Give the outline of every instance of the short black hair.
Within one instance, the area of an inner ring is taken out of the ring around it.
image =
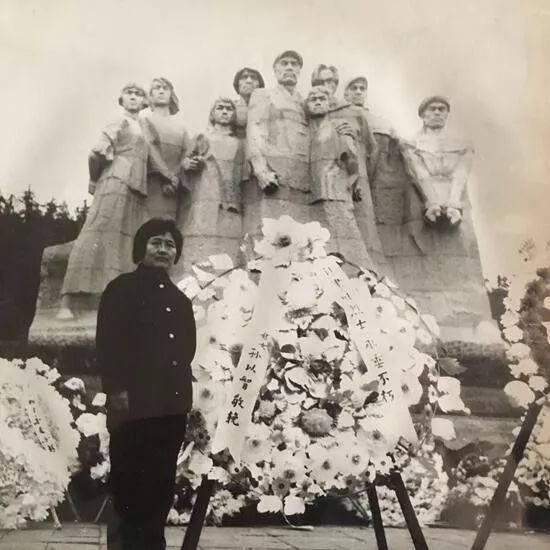
[[[143,224],[137,231],[134,238],[132,255],[134,264],[137,264],[142,261],[145,255],[146,244],[151,237],[162,235],[166,233],[170,233],[174,239],[176,246],[176,252],[175,262],[176,264],[181,255],[183,243],[183,238],[181,233],[177,227],[175,221],[169,218],[152,218]]]

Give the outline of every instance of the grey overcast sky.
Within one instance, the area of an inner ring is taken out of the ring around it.
[[[342,81],[361,73],[369,77],[369,105],[372,111],[389,119],[399,133],[407,135],[418,129],[417,105],[424,96],[438,92],[452,98],[451,122],[456,131],[471,138],[477,151],[470,191],[486,276],[513,271],[518,243],[526,236],[540,238],[549,233],[550,188],[547,182],[550,109],[547,94],[550,3],[543,0],[227,0],[109,0],[0,0],[0,64],[4,78],[0,94],[3,106],[0,167],[0,189],[4,194],[19,193],[30,185],[43,203],[53,197],[74,207],[87,197],[87,153],[104,125],[116,111],[119,90],[126,81],[138,81],[147,86],[153,76],[165,76],[174,82],[181,104],[181,114],[191,132],[203,131],[211,102],[219,95],[235,96],[232,85],[233,73],[245,64],[260,69],[268,86],[273,83],[271,66],[274,56],[285,48],[301,51],[305,62],[299,89],[306,92],[311,71],[317,63],[335,64],[340,70]]]

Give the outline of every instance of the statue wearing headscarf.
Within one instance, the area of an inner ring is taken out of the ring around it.
[[[184,171],[198,169],[200,162],[188,157],[191,153],[191,139],[181,119],[176,115],[179,111],[179,102],[172,84],[167,78],[159,77],[152,80],[149,95],[150,106],[152,111],[145,119],[148,139],[158,158],[157,166],[150,165],[147,186],[148,190],[147,207],[149,217],[166,217],[176,220],[180,209],[185,198],[186,179]],[[172,181],[168,183],[161,177],[157,168],[160,163],[172,175]]]
[[[84,225],[72,248],[61,292],[63,301],[57,318],[68,319],[73,318],[73,310],[93,308],[94,304],[86,303],[86,296],[98,298],[110,281],[120,274],[133,270],[132,253],[133,237],[138,227],[146,220],[147,168],[149,161],[159,175],[159,182],[170,185],[172,176],[161,165],[157,165],[145,138],[139,112],[147,106],[145,89],[131,82],[123,88],[118,101],[123,110],[116,120],[105,127],[98,142],[89,154],[90,190],[94,197]]]
[[[184,237],[184,268],[189,268],[193,262],[201,261],[213,254],[227,253],[236,263],[242,236],[242,203],[241,192],[244,158],[244,143],[235,136],[236,109],[234,102],[228,98],[220,97],[214,103],[209,116],[209,125],[204,135],[197,136],[195,148],[200,151],[203,162],[202,169],[191,176],[189,180],[191,195],[187,210],[183,214],[182,232]]]

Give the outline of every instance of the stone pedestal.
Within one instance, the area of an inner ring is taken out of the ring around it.
[[[496,324],[492,318],[488,297],[484,282],[475,232],[470,218],[466,215],[460,227],[444,229],[428,226],[418,214],[422,210],[419,198],[407,174],[397,141],[385,134],[375,134],[381,150],[379,167],[373,183],[373,198],[376,220],[384,254],[389,265],[388,274],[398,285],[401,291],[416,299],[420,312],[434,315],[440,325],[443,341],[451,342],[496,343],[500,341]],[[430,252],[430,261],[426,262],[426,251]]]
[[[95,338],[98,298],[92,299],[84,295],[75,297],[73,310],[74,318],[64,320],[56,319],[61,303],[61,290],[69,257],[74,241],[45,248],[42,257],[39,291],[36,308],[36,313],[29,332],[29,343],[40,346],[93,345]]]

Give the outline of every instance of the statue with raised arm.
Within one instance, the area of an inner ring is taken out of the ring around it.
[[[150,217],[164,217],[176,220],[183,201],[185,200],[186,184],[185,172],[191,172],[199,169],[201,160],[192,156],[192,141],[181,119],[177,114],[179,110],[179,102],[172,83],[164,77],[154,78],[150,87],[149,98],[151,112],[145,119],[148,139],[152,149],[152,154],[156,155],[156,162],[149,164],[147,188],[147,210]],[[167,182],[159,171],[159,166],[170,173],[172,180]]]
[[[184,214],[182,230],[186,252],[183,259],[187,269],[194,262],[202,261],[212,254],[228,253],[236,263],[242,236],[242,200],[241,193],[244,159],[244,143],[235,136],[236,110],[234,102],[228,98],[220,97],[214,103],[209,115],[209,125],[204,135],[196,137],[203,141],[202,152],[203,165],[201,170],[194,173],[189,179],[191,190],[191,195],[187,210]]]
[[[330,248],[342,254],[349,261],[367,267],[371,267],[371,261],[354,215],[353,202],[359,199],[360,172],[358,164],[360,158],[358,152],[357,139],[342,130],[342,121],[329,116],[331,97],[331,93],[327,86],[313,86],[306,99],[306,109],[310,133],[310,168],[312,179],[311,200],[321,211],[321,218],[331,234]]]

